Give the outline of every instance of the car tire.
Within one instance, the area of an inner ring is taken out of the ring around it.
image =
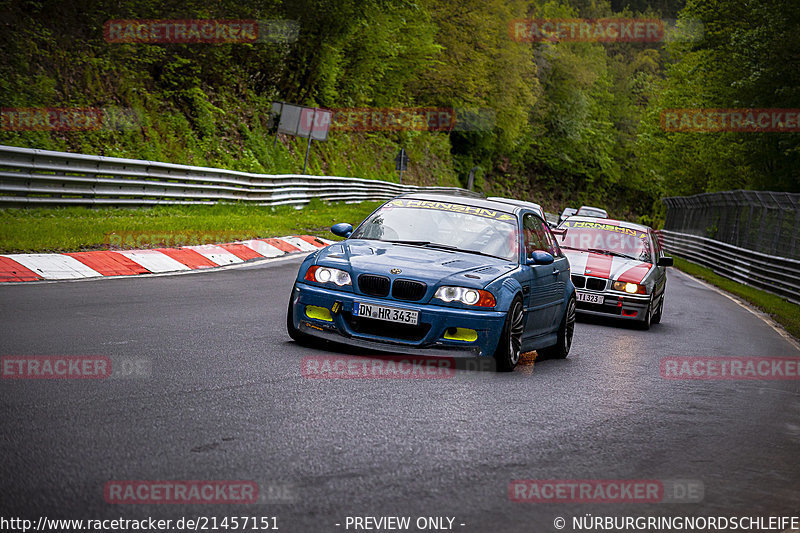
[[[494,354],[498,372],[508,372],[513,371],[519,361],[521,353],[522,335],[524,330],[524,314],[523,305],[521,297],[517,294],[512,301],[508,311],[501,336],[497,347]]]
[[[651,321],[652,324],[659,324],[661,321],[663,315],[663,311],[665,295],[662,294],[659,306],[657,310],[653,315]]]
[[[558,332],[558,339],[556,344],[538,351],[542,358],[563,359],[568,356],[573,341],[576,316],[576,303],[575,296],[571,295],[568,301],[566,311],[560,325]]]
[[[314,338],[302,332],[294,326],[293,319],[293,298],[297,286],[293,286],[290,296],[287,311],[287,319],[286,321],[287,331],[290,337],[297,343],[303,346],[310,347],[314,345]]]
[[[652,300],[648,305],[644,319],[640,321],[638,325],[640,329],[645,330],[649,330],[651,326],[653,317]]]

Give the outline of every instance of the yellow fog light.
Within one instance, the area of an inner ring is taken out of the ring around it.
[[[446,329],[444,336],[444,339],[451,340],[455,340],[469,342],[474,342],[478,338],[476,330],[465,328],[457,328],[451,327]]]
[[[309,305],[305,307],[305,313],[307,317],[314,319],[321,320],[329,322],[333,322],[330,311],[327,308]]]
[[[647,294],[646,286],[634,283],[627,282],[615,281],[612,286],[614,290],[622,291],[626,292],[630,294]]]

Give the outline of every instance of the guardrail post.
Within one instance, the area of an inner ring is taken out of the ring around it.
[[[779,212],[777,225],[772,245],[772,249],[771,253],[777,256],[777,252],[779,243],[783,228],[783,220],[784,210],[779,208],[778,210]]]

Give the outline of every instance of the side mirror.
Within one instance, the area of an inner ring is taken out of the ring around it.
[[[331,227],[331,232],[336,235],[342,237],[347,238],[353,233],[353,228],[351,224],[347,223],[337,223]]]
[[[537,250],[532,252],[526,262],[527,265],[546,265],[551,264],[555,261],[553,255],[547,252]]]
[[[668,267],[673,266],[674,261],[672,256],[671,257],[664,256],[659,258],[657,262],[657,266],[662,267]]]

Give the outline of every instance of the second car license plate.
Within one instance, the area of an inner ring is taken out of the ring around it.
[[[417,325],[419,313],[420,312],[364,303],[354,302],[354,316],[365,317],[392,322],[397,322],[406,324]]]
[[[577,300],[580,301],[595,304],[604,304],[604,296],[595,294],[591,294],[578,291],[577,294]]]

